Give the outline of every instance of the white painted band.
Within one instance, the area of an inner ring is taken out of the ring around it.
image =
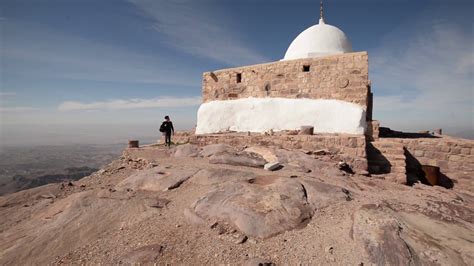
[[[263,132],[273,129],[274,131],[291,130],[295,130],[304,125],[314,126],[314,133],[335,133],[364,134],[366,127],[366,116],[365,109],[361,106],[353,103],[337,100],[307,99],[267,98],[245,98],[241,99],[222,101],[213,101],[202,104],[198,111],[196,134],[206,134],[230,131],[243,132]]]

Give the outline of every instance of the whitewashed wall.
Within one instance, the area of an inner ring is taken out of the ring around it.
[[[236,100],[216,101],[207,102],[201,105],[198,112],[196,134],[203,134],[216,133],[228,131],[245,132],[264,132],[272,129],[275,131],[299,129],[303,125],[309,125],[314,126],[316,133],[335,133],[364,134],[366,127],[366,114],[364,109],[359,105],[339,100],[303,99],[271,98],[245,98]]]

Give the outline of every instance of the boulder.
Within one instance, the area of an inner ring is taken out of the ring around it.
[[[214,164],[225,164],[237,166],[244,166],[249,167],[260,168],[264,166],[267,162],[260,156],[256,154],[252,153],[243,152],[239,153],[230,153],[226,152],[226,153],[217,154],[210,157],[209,163]]]
[[[191,144],[183,144],[185,145],[180,145],[174,148],[174,152],[173,150],[172,155],[174,157],[195,157],[199,155],[200,149],[198,146]]]
[[[279,162],[287,167],[287,166],[300,168],[299,170],[306,173],[311,172],[313,176],[328,177],[340,176],[341,174],[338,168],[334,167],[332,161],[325,161],[320,159],[316,159],[311,155],[309,155],[301,151],[293,150],[279,149],[275,151],[275,153]]]
[[[346,196],[340,187],[329,185],[309,179],[302,179],[304,183],[297,179],[279,177],[259,176],[247,181],[226,182],[212,190],[192,204],[189,211],[208,221],[218,221],[230,225],[246,236],[257,238],[267,238],[289,230],[303,226],[310,220],[316,209],[323,208],[333,203],[340,202],[346,202]],[[189,218],[193,216],[188,214]]]
[[[274,162],[272,163],[268,163],[264,165],[264,169],[268,171],[274,171],[280,169],[281,165],[279,162]]]
[[[307,204],[304,190],[300,183],[293,179],[266,177],[258,177],[250,181],[229,182],[213,190],[198,200],[191,206],[191,210],[204,219],[221,221],[232,225],[246,236],[261,238],[267,238],[277,234],[297,227],[309,220],[312,215],[312,210]]]
[[[240,171],[222,168],[209,168],[205,169],[202,169],[190,178],[190,182],[201,185],[210,185],[219,184],[230,181],[246,181],[256,177],[254,173],[250,172]]]
[[[299,181],[305,189],[307,196],[307,200],[308,202],[314,210],[324,208],[336,203],[341,202],[347,201],[347,196],[344,188],[338,186],[332,185],[326,183],[320,182],[310,178],[300,178]]]
[[[253,147],[246,148],[244,151],[246,152],[253,153],[257,154],[261,156],[268,162],[277,162],[278,160],[277,156],[275,154],[274,150],[272,150],[272,149],[260,146],[251,146]]]
[[[224,144],[213,144],[202,147],[202,150],[199,155],[203,157],[209,157],[216,154],[227,152],[233,152],[234,150],[234,148],[228,145]]]

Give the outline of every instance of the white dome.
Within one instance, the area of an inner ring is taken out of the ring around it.
[[[345,33],[338,28],[334,26],[326,24],[323,19],[320,19],[319,24],[312,26],[299,34],[289,47],[283,60],[287,60],[318,57],[336,54],[340,54],[350,52],[352,52],[352,47],[350,42]]]

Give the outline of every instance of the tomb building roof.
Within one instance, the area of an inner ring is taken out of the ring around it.
[[[347,36],[343,31],[336,27],[325,23],[324,18],[321,17],[318,24],[311,26],[296,37],[290,45],[285,55],[283,60],[287,60],[318,57],[337,54],[352,52],[352,46]]]

